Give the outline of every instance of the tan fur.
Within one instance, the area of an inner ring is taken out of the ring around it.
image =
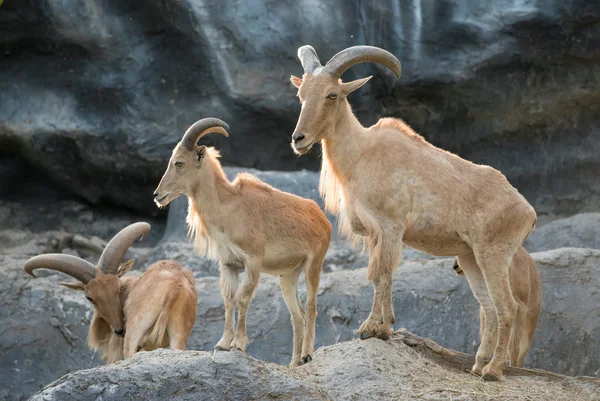
[[[142,276],[135,283],[124,304],[123,308],[127,326],[124,342],[124,359],[128,358],[140,349],[154,349],[168,345],[173,349],[185,350],[187,340],[195,322],[197,303],[197,294],[193,274],[178,263],[172,260],[164,260],[152,264]]]
[[[156,203],[163,207],[178,196],[187,195],[189,202],[187,221],[197,252],[220,261],[221,291],[225,304],[225,326],[223,336],[214,348],[227,350],[233,347],[244,351],[248,340],[246,332],[246,314],[261,272],[280,276],[280,282],[284,299],[291,315],[293,330],[293,352],[291,365],[297,365],[311,360],[314,347],[314,337],[316,314],[316,294],[323,262],[331,237],[331,224],[315,202],[278,190],[249,174],[239,174],[232,183],[227,179],[217,158],[218,154],[214,149],[201,146],[191,152],[178,144],[173,153],[169,165],[156,191]],[[304,270],[307,286],[306,313],[302,307],[297,292],[298,277]],[[243,283],[239,283],[238,273],[241,269],[245,271]],[[236,307],[238,311],[237,327],[234,332],[234,315]],[[175,163],[183,163],[179,168]]]
[[[489,296],[494,302],[484,304],[489,315],[495,314],[500,323],[485,339],[496,344],[495,350],[481,346],[474,372],[498,380],[508,358],[508,343],[517,305],[510,290],[508,268],[512,258],[526,236],[533,230],[536,220],[536,212],[500,172],[488,166],[477,165],[430,144],[400,120],[387,118],[368,128],[363,127],[353,114],[345,96],[367,81],[361,80],[345,83],[327,74],[311,75],[305,74],[302,79],[296,77],[291,80],[297,88],[302,108],[293,137],[293,147],[297,154],[304,154],[317,142],[322,142],[323,154],[320,190],[330,211],[338,213],[341,233],[354,240],[359,236],[364,238],[369,249],[368,277],[375,285],[372,313],[358,331],[362,338],[377,336],[384,339],[389,337],[394,319],[391,298],[392,271],[402,262],[401,247],[403,242],[413,248],[435,255],[446,256],[474,253],[490,291]],[[483,363],[493,354],[495,358],[484,368]]]
[[[88,333],[88,346],[92,349],[101,351],[103,360],[108,364],[127,358],[140,349],[149,350],[167,346],[177,349],[185,349],[186,342],[195,321],[197,297],[193,276],[191,272],[182,268],[176,261],[166,260],[152,264],[141,277],[122,277],[131,266],[119,268],[118,276],[104,274],[98,268],[98,275],[86,285],[78,283],[70,283],[69,288],[83,290],[87,296],[93,299],[95,309]],[[122,315],[122,324],[116,327],[109,323],[110,319],[105,316]],[[118,328],[125,328],[124,338],[113,332]]]
[[[541,308],[542,297],[540,277],[535,262],[522,245],[517,251],[513,258],[509,268],[511,289],[518,307],[509,342],[509,358],[511,366],[524,367],[524,360],[533,340]],[[480,340],[484,336],[486,324],[484,308],[480,307]],[[464,274],[456,258],[453,266],[457,274],[462,276]]]

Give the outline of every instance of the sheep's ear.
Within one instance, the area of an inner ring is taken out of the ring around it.
[[[72,283],[61,282],[60,285],[61,285],[68,288],[75,290],[83,291],[85,286],[83,283],[79,282],[70,282]]]
[[[290,80],[295,87],[298,88],[302,85],[303,81],[302,79],[296,76],[292,75],[291,74]]]
[[[206,146],[202,145],[203,146],[199,146],[195,151],[196,155],[196,161],[198,162],[202,161],[206,153]]]
[[[118,267],[117,276],[120,277],[121,277],[131,269],[134,263],[134,260],[130,260],[120,265],[119,269]]]
[[[342,91],[347,95],[352,92],[359,88],[369,81],[372,77],[373,76],[371,76],[353,81],[346,83],[342,83],[341,86]]]

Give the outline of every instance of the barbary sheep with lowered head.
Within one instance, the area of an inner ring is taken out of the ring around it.
[[[33,270],[42,268],[55,270],[69,275],[80,281],[61,284],[71,289],[83,291],[86,297],[94,305],[94,313],[89,329],[88,344],[91,349],[102,351],[102,358],[109,363],[128,358],[140,349],[149,350],[169,346],[174,349],[185,349],[187,340],[194,324],[196,315],[197,297],[194,278],[191,272],[182,268],[175,260],[165,260],[154,263],[139,277],[123,276],[133,265],[133,259],[121,265],[124,254],[137,238],[150,232],[150,224],[139,222],[126,227],[114,236],[103,251],[97,266],[83,259],[71,255],[61,254],[47,254],[39,255],[28,260],[24,268],[26,272],[35,277]]]

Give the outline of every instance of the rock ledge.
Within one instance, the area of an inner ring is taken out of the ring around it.
[[[299,368],[289,368],[257,360],[238,351],[225,352],[183,351],[162,350],[138,353],[131,359],[108,366],[74,372],[64,376],[33,396],[30,400],[167,400],[255,400],[259,399],[300,400],[336,400],[411,399],[420,398],[430,400],[485,400],[498,397],[505,399],[546,399],[551,394],[553,400],[587,400],[600,396],[600,379],[568,377],[539,370],[508,368],[504,383],[485,382],[464,371],[463,365],[472,363],[473,356],[445,349],[431,340],[423,339],[401,329],[387,342],[376,339],[343,342],[317,350],[313,362]]]

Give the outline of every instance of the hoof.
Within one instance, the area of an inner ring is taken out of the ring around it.
[[[388,329],[387,331],[384,331],[376,333],[376,337],[382,340],[388,340],[391,336],[391,330]]]
[[[369,331],[365,331],[363,332],[359,332],[359,338],[363,340],[366,339],[370,338],[375,336],[375,333]]]
[[[215,350],[224,351],[229,351],[230,348],[228,347],[226,348],[218,344],[217,343],[214,347]]]
[[[371,332],[367,331],[359,334],[360,338],[360,339],[364,340],[370,338],[377,338],[385,341],[389,339],[391,335],[391,334],[384,331],[380,332]]]
[[[313,360],[311,355],[306,355],[306,356],[301,358],[300,362],[300,366],[301,365],[305,364]]]
[[[359,338],[364,339],[375,337],[383,340],[387,340],[391,337],[392,333],[390,325],[384,324],[379,321],[372,319],[367,319],[361,326],[359,330]]]
[[[466,370],[469,372],[479,376],[482,376],[482,369],[476,365],[475,365],[470,369],[472,370]]]
[[[483,375],[482,378],[485,381],[500,381],[501,379],[495,376],[488,373]]]
[[[481,372],[481,375],[484,381],[502,381],[503,378],[501,370],[494,368],[490,363],[483,368]]]
[[[234,338],[230,345],[230,350],[238,350],[244,353],[245,353],[245,349],[248,342],[247,338],[242,338],[236,339]]]

